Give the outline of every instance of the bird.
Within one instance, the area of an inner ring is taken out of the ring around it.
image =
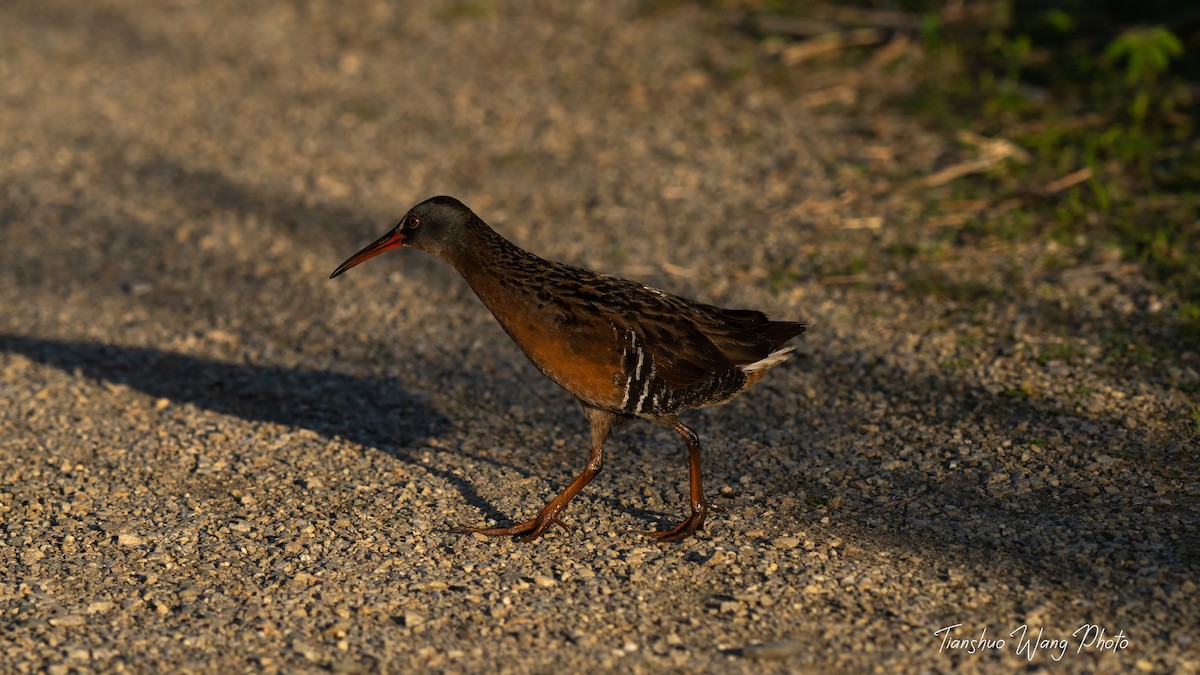
[[[640,283],[537,257],[501,236],[458,199],[438,195],[413,206],[391,230],[343,262],[330,274],[331,279],[386,251],[401,248],[421,250],[444,260],[462,277],[534,366],[578,400],[590,430],[591,454],[581,473],[530,520],[505,527],[458,527],[454,531],[492,536],[511,536],[525,542],[536,540],[553,524],[570,531],[559,516],[575,496],[602,471],[605,441],[617,426],[639,419],[673,429],[682,439],[688,454],[690,516],[671,529],[641,533],[662,542],[679,541],[701,530],[710,511],[719,510],[704,495],[701,473],[701,447],[698,435],[678,418],[685,411],[728,402],[787,359],[795,347],[793,340],[807,329],[803,322],[769,320],[761,311],[723,308],[697,302]]]

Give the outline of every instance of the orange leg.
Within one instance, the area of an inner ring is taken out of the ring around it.
[[[570,529],[558,518],[559,514],[579,492],[600,473],[603,462],[603,447],[597,446],[592,449],[590,458],[582,473],[566,488],[549,502],[544,507],[534,519],[513,526],[491,528],[469,527],[459,528],[457,531],[482,534],[489,536],[520,536],[520,541],[529,542],[538,538],[553,523],[566,530]]]
[[[691,510],[689,517],[674,528],[664,531],[642,532],[642,534],[655,538],[661,542],[674,542],[685,538],[702,529],[709,510],[718,510],[705,499],[702,485],[700,459],[700,445],[697,435],[688,427],[676,419],[672,428],[681,435],[687,447],[689,455],[689,479]]]
[[[534,519],[508,527],[486,528],[469,527],[459,528],[458,531],[483,534],[489,536],[520,536],[520,542],[530,542],[540,537],[552,523],[566,530],[570,530],[559,518],[560,513],[578,493],[600,473],[603,463],[603,446],[612,428],[619,420],[619,416],[612,412],[593,407],[581,401],[584,414],[589,424],[592,447],[591,456],[583,471],[567,488],[546,504]]]

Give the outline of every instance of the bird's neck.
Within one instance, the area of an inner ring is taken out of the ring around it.
[[[473,228],[471,245],[462,247],[452,256],[447,256],[448,263],[463,277],[482,300],[490,306],[492,297],[503,293],[503,289],[512,287],[521,277],[523,272],[532,271],[548,265],[548,262],[520,248],[500,235],[480,221],[477,228]]]

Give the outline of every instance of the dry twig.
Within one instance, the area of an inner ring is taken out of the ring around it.
[[[788,65],[794,65],[817,55],[852,47],[869,45],[883,42],[886,38],[886,32],[875,28],[863,28],[841,32],[829,33],[790,45],[781,52],[781,60]]]
[[[1063,191],[1090,179],[1093,175],[1093,170],[1089,166],[1067,175],[1046,185],[1044,189],[1044,194],[1051,195]]]
[[[981,155],[977,158],[953,165],[917,181],[917,185],[925,187],[939,186],[970,174],[983,172],[1010,158],[1023,163],[1029,160],[1028,153],[1007,139],[999,138],[985,138],[968,131],[962,131],[959,135],[960,141],[979,147]]]

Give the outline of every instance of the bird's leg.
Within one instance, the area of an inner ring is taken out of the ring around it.
[[[641,533],[654,538],[661,542],[671,542],[683,539],[701,529],[709,511],[718,509],[708,502],[704,496],[701,478],[700,455],[700,446],[698,437],[692,430],[677,419],[671,427],[681,435],[687,447],[689,455],[689,466],[690,500],[691,512],[688,518],[670,530]]]
[[[590,458],[582,473],[564,490],[546,504],[534,519],[508,527],[485,528],[469,527],[460,528],[460,531],[481,534],[489,536],[520,536],[521,542],[529,542],[537,538],[552,524],[556,524],[565,530],[569,529],[557,516],[579,492],[600,472],[603,462],[603,447],[597,446],[592,449]]]
[[[458,531],[482,534],[489,536],[520,536],[520,541],[529,542],[538,538],[553,523],[566,530],[570,529],[558,518],[559,514],[579,492],[599,474],[603,465],[603,446],[613,426],[619,418],[613,413],[583,404],[583,411],[589,423],[592,443],[592,451],[588,462],[581,474],[566,488],[549,502],[544,507],[534,519],[508,527],[486,528],[464,527]]]

